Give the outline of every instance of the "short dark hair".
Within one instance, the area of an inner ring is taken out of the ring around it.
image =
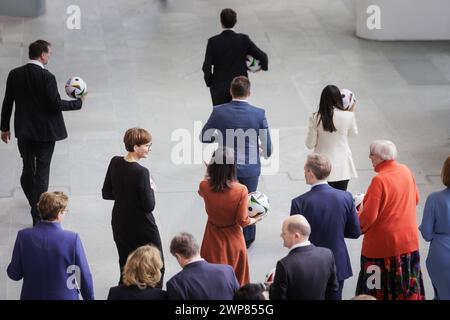
[[[51,45],[52,44],[44,40],[37,40],[35,41],[29,45],[29,59],[33,59],[32,60],[39,58],[42,54],[43,52],[47,53],[49,52],[49,48]]]
[[[235,11],[229,8],[226,8],[222,10],[220,16],[222,26],[226,28],[233,28],[236,23],[237,19],[237,15]]]
[[[441,175],[443,184],[448,187],[450,188],[450,156],[448,156],[443,165]]]
[[[250,82],[248,78],[244,76],[236,76],[232,81],[230,87],[231,91],[231,95],[234,97],[245,97],[249,95],[250,89]]]
[[[57,192],[46,192],[42,193],[37,204],[37,208],[39,212],[42,219],[48,221],[52,221],[57,219],[59,213],[67,208],[68,199],[67,195],[62,192],[55,191]]]
[[[170,251],[172,255],[178,254],[186,258],[191,258],[199,253],[199,246],[194,236],[186,232],[182,232],[177,235],[171,240],[170,247]]]
[[[213,154],[212,158],[207,168],[207,172],[209,179],[209,183],[211,187],[213,192],[222,192],[226,189],[231,187],[231,183],[237,180],[236,160],[234,154],[234,150],[230,148],[225,147],[221,147],[216,150]]]
[[[141,128],[131,128],[126,131],[123,140],[126,149],[129,153],[134,151],[134,146],[139,146],[145,144],[146,144],[152,141],[152,137],[150,133],[146,130]]]
[[[263,293],[265,290],[265,286],[261,283],[248,283],[237,290],[234,295],[234,300],[266,300],[266,299]]]

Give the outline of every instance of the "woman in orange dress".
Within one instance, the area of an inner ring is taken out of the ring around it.
[[[248,215],[248,192],[246,186],[239,183],[236,177],[236,164],[233,150],[225,148],[216,150],[210,163],[207,167],[207,174],[204,180],[200,184],[198,193],[204,200],[208,218],[201,247],[201,256],[210,263],[227,264],[233,267],[237,278],[241,286],[250,282],[247,252],[244,236],[242,230],[243,227],[256,223],[259,219],[250,218]]]

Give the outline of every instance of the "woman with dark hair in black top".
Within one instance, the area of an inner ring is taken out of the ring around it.
[[[110,200],[114,200],[114,205],[112,213],[112,227],[114,240],[116,244],[119,256],[119,262],[121,275],[119,283],[122,283],[122,275],[123,269],[129,254],[139,247],[148,244],[152,244],[158,248],[161,253],[161,257],[163,260],[163,254],[160,234],[152,212],[155,206],[154,187],[148,169],[138,164],[139,160],[147,157],[151,148],[151,144],[152,138],[149,132],[140,128],[131,128],[125,133],[124,142],[128,154],[124,157],[114,156],[109,165],[102,190],[103,199]],[[164,265],[161,270],[161,279],[157,287],[162,287],[164,271]]]

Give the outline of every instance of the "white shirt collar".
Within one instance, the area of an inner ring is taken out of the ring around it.
[[[318,180],[317,182],[311,185],[311,188],[317,186],[317,185],[328,184],[327,181],[322,180]]]
[[[291,247],[289,251],[291,251],[296,248],[300,247],[309,246],[311,244],[309,240],[302,242],[294,245]]]
[[[192,260],[186,264],[185,265],[184,267],[186,267],[186,266],[195,262],[201,261],[205,261],[204,260],[203,258],[196,258],[198,259],[194,259]]]
[[[246,99],[232,99],[232,101],[247,102],[249,101]]]
[[[29,60],[28,63],[37,65],[44,69],[44,66],[40,61],[36,60]]]

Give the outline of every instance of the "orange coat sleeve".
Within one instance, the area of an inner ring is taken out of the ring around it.
[[[248,191],[245,185],[242,189],[240,199],[237,210],[236,219],[236,223],[243,227],[247,226],[250,222],[250,219],[248,215]]]
[[[367,191],[364,197],[362,209],[358,211],[358,216],[360,223],[362,233],[365,233],[375,221],[376,221],[382,205],[383,197],[384,192],[382,182],[378,177],[374,177],[371,182]]]

